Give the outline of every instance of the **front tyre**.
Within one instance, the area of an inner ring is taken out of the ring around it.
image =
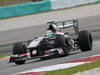
[[[20,54],[26,54],[26,51],[27,49],[26,49],[26,46],[23,43],[20,42],[15,43],[13,47],[13,55],[20,55]],[[16,60],[14,61],[16,65],[17,64],[17,65],[20,65],[25,63],[25,60],[15,61],[20,58],[16,58]],[[21,58],[21,57],[20,57]]]
[[[92,48],[92,38],[91,33],[86,30],[81,31],[79,32],[78,43],[79,41],[79,46],[82,52],[86,51],[90,51]]]
[[[15,64],[20,65],[25,64],[25,60],[20,60],[22,61],[15,61]]]
[[[13,49],[13,55],[19,54],[23,54],[26,53],[26,47],[23,43],[19,42],[18,42],[14,44]]]

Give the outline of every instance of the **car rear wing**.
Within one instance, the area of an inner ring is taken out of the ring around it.
[[[63,29],[71,27],[75,26],[73,27],[78,27],[78,20],[69,20],[67,21],[56,22],[56,26],[57,24],[58,28]]]
[[[78,24],[78,20],[76,19],[74,20],[70,20],[66,21],[56,22],[56,26],[57,25],[59,29],[66,29],[72,27],[73,27],[76,35],[77,36],[79,32]]]
[[[52,25],[53,24],[58,25],[56,26],[60,29],[66,29],[72,27],[73,27],[76,34],[76,36],[79,32],[78,24],[78,20],[76,19],[74,20],[63,21],[57,22],[53,21],[51,22],[47,22]]]

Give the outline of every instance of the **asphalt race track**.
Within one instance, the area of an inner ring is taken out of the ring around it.
[[[54,58],[46,60],[38,60],[40,59],[29,60],[25,63],[27,64],[21,65],[16,65],[13,63],[8,63],[9,59],[0,59],[0,75],[12,75],[18,72],[19,72],[32,69],[35,68],[36,68],[49,65],[55,64],[68,61],[70,60],[77,59],[84,57],[90,56],[92,55],[99,54],[100,52],[100,38],[99,40],[100,36],[100,32],[95,32],[97,33],[92,33],[94,40],[93,44],[93,48],[92,51],[84,52],[79,51],[81,50],[74,52],[73,52],[68,56],[60,58]],[[8,36],[8,37],[10,41],[10,43],[13,37],[13,43],[16,39],[18,42],[20,38],[21,42],[23,40],[27,40],[32,38],[32,36],[40,35],[39,31],[40,33],[42,30],[46,31],[44,30],[45,26],[41,28],[40,32],[39,30],[38,32],[36,28],[38,28],[41,26],[37,27],[35,28],[34,26],[32,29],[32,27],[24,29],[14,30],[7,32],[1,32],[0,36],[1,35],[3,35],[7,36],[8,35],[12,35],[12,38],[9,37],[11,36]],[[79,20],[81,25],[83,25],[79,28],[84,29],[86,28],[87,30],[89,27],[90,26],[86,26],[85,24],[88,24],[88,25],[93,24],[91,23],[89,24],[88,23],[90,22],[86,21],[89,20],[89,19],[86,20],[86,19],[82,20]],[[5,52],[11,52],[11,50],[12,46],[9,46],[5,47],[0,47],[0,52],[4,53]],[[97,17],[92,18],[95,20],[95,23],[94,22],[93,20],[93,23],[94,25],[95,24],[95,27],[98,26],[100,26],[99,23],[100,25],[100,15],[99,17],[95,18]],[[3,39],[3,37],[4,36],[2,36],[1,40],[2,39]],[[7,38],[7,42],[9,42],[8,40]],[[19,34],[20,36],[20,37],[18,36]],[[4,43],[3,41],[4,40],[1,41]],[[31,35],[34,34],[36,35]],[[2,51],[5,50],[4,52]],[[85,25],[85,27],[83,26]],[[5,38],[7,37],[4,37]]]
[[[0,62],[0,74],[3,75],[13,75],[15,73],[23,71],[28,70],[35,68],[46,66],[55,64],[68,61],[70,60],[77,59],[84,57],[85,57],[93,55],[98,54],[100,53],[100,47],[99,49],[100,41],[97,40],[95,41],[94,42],[92,51],[84,52],[79,51],[81,50],[72,53],[68,56],[60,58],[54,58],[46,60],[38,60],[40,59],[29,60],[25,63],[27,64],[21,65],[16,65],[13,63],[7,63],[9,59],[1,59]]]
[[[31,39],[36,36],[38,36],[44,33],[46,30],[48,26],[49,25],[44,24],[42,25],[37,25],[39,26],[34,25],[31,27],[24,28],[12,30],[0,32],[0,45],[12,43],[19,41],[23,41]],[[100,15],[96,16],[95,16],[84,18],[82,18],[78,20],[79,22],[79,29],[81,30],[85,29],[88,30],[100,29]],[[0,53],[7,53],[11,52],[12,46],[13,45],[9,45],[7,46],[0,46]],[[94,36],[92,37],[97,37],[96,40],[98,37],[100,33],[94,33],[96,34],[93,33]]]
[[[11,53],[13,46],[14,45],[9,45],[5,46],[1,46],[0,49],[0,54],[9,53]],[[99,36],[100,32],[94,32],[92,33],[93,39],[94,40],[99,40],[100,38],[100,34]]]

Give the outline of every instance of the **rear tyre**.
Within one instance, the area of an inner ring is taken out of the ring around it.
[[[22,44],[24,43],[18,42],[14,44],[13,49],[13,55],[25,54],[24,53],[26,54],[26,46],[24,45]],[[20,65],[25,63],[25,60],[21,60],[19,61],[15,61],[15,65],[16,64]]]
[[[69,49],[68,51],[65,43],[65,39],[63,35],[57,35],[55,42],[56,48],[62,48],[64,52],[64,54],[62,55],[59,56],[67,56],[69,53]]]
[[[79,41],[79,46],[82,52],[87,51],[93,50],[92,49],[92,38],[91,33],[86,30],[81,31],[79,32],[78,43]]]

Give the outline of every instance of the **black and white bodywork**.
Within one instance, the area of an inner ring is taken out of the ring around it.
[[[11,62],[15,62],[15,64],[21,65],[19,64],[24,64],[26,60],[28,60],[38,58],[44,59],[51,56],[57,56],[59,57],[66,56],[72,51],[79,50],[79,48],[82,52],[87,51],[93,50],[92,49],[92,38],[91,33],[87,30],[85,30],[79,31],[78,24],[78,20],[68,20],[70,21],[56,22],[54,21],[46,23],[49,25],[49,26],[46,32],[46,33],[39,37],[37,37],[32,40],[27,42],[27,44],[23,42],[18,42],[14,44],[12,54],[9,61]],[[71,33],[67,31],[68,32],[62,32],[60,31],[64,29],[66,30],[71,27],[73,27],[74,31],[74,33]],[[74,35],[74,37],[70,37],[72,36]]]

